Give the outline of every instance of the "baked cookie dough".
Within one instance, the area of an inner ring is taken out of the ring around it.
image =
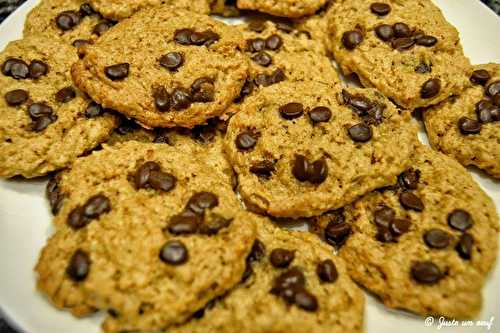
[[[412,156],[412,166],[399,176],[397,185],[373,192],[345,208],[341,218],[333,218],[324,229],[324,236],[333,244],[340,240],[341,230],[344,235],[351,233],[344,245],[340,249],[340,256],[345,259],[350,276],[357,282],[381,298],[387,307],[405,309],[424,316],[435,315],[458,319],[472,318],[478,314],[482,303],[481,290],[488,272],[494,264],[497,251],[498,216],[492,201],[460,164],[445,155],[425,147],[419,147]]]
[[[24,36],[29,36],[35,34],[43,33],[47,35],[51,38],[58,38],[65,42],[70,44],[77,48],[81,46],[92,42],[115,24],[115,22],[104,19],[91,6],[87,1],[79,0],[43,0],[27,15],[24,27]]]
[[[107,139],[116,124],[116,118],[107,112],[89,113],[88,109],[92,102],[87,98],[71,82],[70,67],[78,58],[71,46],[57,40],[49,39],[44,35],[34,35],[11,43],[0,54],[0,152],[0,177],[8,178],[18,175],[30,178],[44,175],[52,171],[67,167],[78,157]]]
[[[474,66],[474,71],[470,78],[471,86],[458,96],[454,96],[447,101],[433,107],[424,112],[424,121],[428,137],[432,147],[456,159],[465,166],[473,165],[482,169],[495,178],[500,178],[500,64],[490,64]]]
[[[248,266],[243,281],[222,298],[216,300],[197,313],[195,317],[184,325],[168,330],[173,333],[192,333],[239,332],[243,333],[266,332],[362,332],[363,324],[364,297],[360,289],[350,280],[343,261],[332,254],[332,250],[312,235],[302,232],[295,232],[279,228],[261,217],[258,222],[258,239],[254,244],[253,249],[247,260]]]
[[[399,110],[377,91],[372,89],[349,89],[343,90],[336,86],[315,82],[284,82],[259,91],[256,95],[246,99],[239,112],[231,118],[225,139],[225,151],[238,176],[240,194],[250,210],[262,212],[279,217],[301,217],[314,216],[342,206],[362,195],[379,187],[391,184],[397,175],[409,166],[409,157],[413,152],[416,142],[416,126],[412,121],[409,112]]]
[[[434,5],[431,0],[404,1],[394,0],[381,2],[358,0],[340,0],[334,2],[331,9],[330,32],[332,36],[333,54],[345,74],[356,73],[363,85],[375,87],[401,107],[412,109],[436,104],[452,95],[460,93],[467,85],[471,69],[469,61],[463,54],[458,32],[451,24],[447,22],[439,8]]]
[[[72,72],[75,83],[95,100],[106,107],[114,109],[128,117],[133,118],[147,127],[173,127],[178,126],[191,128],[196,125],[206,123],[208,119],[221,115],[239,94],[247,76],[247,61],[242,52],[244,45],[241,35],[233,28],[206,16],[162,6],[141,11],[129,19],[122,22],[92,45],[86,46],[84,57],[73,66]]]
[[[277,16],[289,17],[291,18],[304,16],[313,14],[325,4],[329,0],[304,0],[300,1],[294,0],[237,0],[237,7],[240,9],[253,10]]]
[[[167,329],[170,325],[182,323],[212,299],[225,293],[240,281],[245,268],[245,259],[250,251],[256,235],[254,220],[250,214],[241,211],[240,205],[232,189],[232,170],[221,154],[186,148],[181,149],[164,144],[129,142],[104,149],[76,161],[71,170],[61,173],[57,178],[57,189],[64,199],[59,212],[55,217],[56,232],[47,243],[36,267],[39,288],[58,308],[68,308],[80,316],[95,309],[109,311],[103,325],[104,332],[153,331]]]

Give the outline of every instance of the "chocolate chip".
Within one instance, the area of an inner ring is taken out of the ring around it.
[[[16,79],[24,79],[28,78],[29,74],[29,68],[27,64],[23,60],[17,59],[9,59],[4,62],[4,63],[2,67],[2,73],[7,76],[10,76]]]
[[[494,121],[496,121],[497,115],[500,111],[499,107],[496,106],[491,102],[487,100],[482,100],[475,104],[477,105],[476,106],[475,111],[476,111],[477,119],[482,123],[488,123]]]
[[[326,242],[333,246],[339,247],[343,245],[347,239],[351,232],[351,226],[344,222],[339,223],[334,221],[329,222],[324,231],[324,234]]]
[[[53,114],[53,110],[51,107],[44,103],[32,103],[28,108],[28,112],[31,118],[34,119],[41,118],[47,116],[49,116]]]
[[[82,213],[86,217],[90,219],[96,219],[101,215],[110,211],[111,207],[110,201],[105,195],[99,194],[88,199],[86,203],[84,204]]]
[[[247,40],[247,49],[251,52],[259,52],[265,50],[266,46],[266,42],[264,39],[260,38],[254,38],[256,39],[251,39]]]
[[[296,154],[292,169],[292,173],[296,179],[302,182],[306,182],[309,178],[309,172],[310,166],[308,161],[306,157],[302,155],[298,154]]]
[[[117,80],[121,80],[125,78],[129,75],[129,69],[130,65],[127,63],[123,63],[114,65],[106,67],[105,68],[105,73],[108,78],[114,81]]]
[[[79,11],[82,16],[89,16],[95,13],[95,12],[89,3],[83,3],[80,7]]]
[[[495,106],[500,107],[500,92],[492,96],[492,102]]]
[[[205,210],[215,207],[219,204],[218,197],[214,194],[210,192],[198,192],[193,195],[189,200],[187,204],[186,208],[198,215],[203,215]]]
[[[270,293],[277,295],[282,295],[282,292],[286,290],[286,289],[303,286],[305,285],[305,276],[299,268],[294,266],[278,276],[274,279],[272,288]]]
[[[86,217],[83,212],[83,207],[79,206],[72,210],[68,216],[67,221],[67,225],[73,229],[76,230],[80,229],[84,227],[88,224],[89,224],[91,220]]]
[[[240,94],[235,100],[236,103],[240,103],[244,98],[252,93],[254,89],[254,83],[251,81],[245,81],[245,82],[241,89]]]
[[[381,242],[385,243],[389,243],[395,241],[394,235],[392,233],[388,228],[378,228],[377,230],[376,239]]]
[[[475,120],[465,117],[461,117],[458,122],[458,127],[460,131],[463,135],[467,135],[476,134],[480,133],[481,129],[481,123]]]
[[[80,23],[81,18],[78,12],[74,11],[65,11],[61,13],[56,17],[56,24],[58,28],[64,31],[67,31],[72,29]]]
[[[304,109],[303,105],[300,103],[296,103],[292,102],[284,105],[279,108],[279,111],[281,115],[284,119],[291,120],[299,117],[303,115]]]
[[[235,143],[238,149],[243,150],[249,150],[253,148],[254,148],[257,143],[257,138],[250,132],[244,132],[239,134],[236,138]]]
[[[318,308],[318,303],[316,297],[309,292],[303,288],[297,288],[299,289],[295,291],[294,299],[294,303],[300,308],[307,311],[312,312],[316,311]]]
[[[328,122],[331,118],[332,114],[331,110],[327,107],[325,107],[320,106],[312,109],[309,113],[309,117],[314,124],[320,123],[323,122]]]
[[[422,61],[415,67],[415,72],[422,74],[427,73],[431,73],[432,71],[432,65],[426,63]]]
[[[71,280],[78,282],[85,280],[89,273],[91,264],[90,258],[86,252],[78,248],[74,253],[70,259],[66,271],[67,274]]]
[[[275,34],[273,34],[266,39],[265,44],[268,50],[277,50],[283,45],[283,41],[281,37],[279,35]]]
[[[40,132],[46,129],[50,124],[54,123],[57,119],[57,115],[52,114],[47,116],[42,116],[38,118],[34,119],[31,129],[35,132]]]
[[[422,262],[417,262],[412,265],[411,270],[411,274],[414,279],[418,282],[424,284],[433,284],[439,281],[443,276],[441,271],[438,266],[433,263],[429,261],[424,261]]]
[[[208,235],[215,235],[221,230],[230,226],[232,219],[227,219],[223,217],[216,214],[214,214],[211,218],[207,220],[200,226],[199,231],[201,234]]]
[[[397,38],[410,37],[411,35],[411,30],[408,25],[402,22],[398,22],[393,25],[394,33],[395,37]]]
[[[259,32],[259,33],[265,30],[266,28],[266,23],[260,20],[254,20],[248,23],[248,29],[255,32]]]
[[[396,214],[394,210],[394,209],[391,208],[386,206],[383,206],[374,212],[374,221],[377,226],[377,227],[384,228],[388,229],[391,223],[395,218]]]
[[[159,62],[161,66],[166,68],[170,70],[171,71],[176,71],[184,62],[184,57],[182,53],[178,52],[170,52],[160,57]]]
[[[47,184],[45,193],[50,205],[52,214],[57,215],[62,205],[65,195],[60,191],[59,186],[59,177],[55,176],[51,178]]]
[[[474,239],[473,236],[468,233],[464,233],[459,240],[455,248],[461,258],[466,260],[470,260],[473,248]]]
[[[387,41],[386,42],[392,39],[394,35],[394,30],[392,26],[387,24],[380,24],[375,28],[375,32],[378,37],[383,41]]]
[[[451,241],[451,236],[446,232],[440,229],[431,229],[427,231],[426,231],[423,237],[425,243],[431,248],[438,249],[442,249],[448,247]]]
[[[212,78],[206,77],[201,77],[193,82],[191,86],[191,90],[192,98],[194,102],[198,102],[205,103],[214,101],[214,97],[215,93],[214,89],[214,82]]]
[[[413,47],[415,43],[415,41],[411,38],[407,37],[403,37],[401,38],[397,38],[392,41],[392,46],[393,48],[399,50],[397,51],[402,51],[407,50]]]
[[[440,91],[441,87],[441,83],[439,79],[433,78],[435,79],[430,79],[425,82],[422,86],[421,88],[420,95],[422,99],[428,99],[433,97],[437,95]]]
[[[151,174],[151,171],[159,171],[161,168],[159,164],[155,162],[151,161],[148,161],[140,166],[137,170],[134,177],[135,185],[137,189],[146,188],[150,187],[149,180]]]
[[[193,33],[194,32],[190,29],[179,29],[174,32],[174,40],[178,43],[182,45],[190,45],[191,43],[191,36]]]
[[[166,192],[170,191],[175,187],[176,183],[176,178],[171,174],[160,171],[155,170],[151,170],[149,176],[148,182],[152,189],[159,190]]]
[[[159,86],[154,88],[153,92],[153,96],[156,109],[162,112],[168,111],[170,108],[170,102],[171,98],[168,92],[165,87],[161,86]]]
[[[490,82],[492,83],[488,84],[485,91],[488,96],[492,97],[500,93],[500,80],[496,80],[498,81]]]
[[[248,257],[248,261],[250,262],[259,261],[265,256],[265,250],[266,252],[265,245],[258,239],[256,239],[253,244],[252,247],[251,251]]]
[[[31,78],[36,79],[40,78],[48,73],[49,69],[48,65],[42,61],[36,60],[32,60],[29,66],[29,73]]]
[[[8,92],[4,95],[5,100],[8,105],[11,106],[15,106],[20,105],[27,101],[29,97],[29,93],[27,91],[20,89],[16,89]]]
[[[342,91],[342,95],[345,102],[358,116],[363,116],[367,115],[368,111],[373,107],[373,105],[370,100],[365,97],[361,95],[351,95],[347,90],[343,89]]]
[[[334,263],[331,259],[327,259],[318,263],[317,267],[316,272],[321,281],[331,283],[336,281],[338,277],[338,272]]]
[[[326,162],[324,159],[320,159],[310,164],[308,171],[308,179],[311,183],[315,184],[319,184],[324,182],[326,179],[328,175],[328,167]]]
[[[401,173],[398,177],[398,182],[402,187],[406,189],[412,190],[417,189],[420,178],[420,172],[419,170],[415,170],[411,168]]]
[[[385,16],[390,13],[391,9],[391,8],[388,4],[384,3],[376,2],[370,5],[371,12],[379,16]]]
[[[87,106],[85,110],[85,114],[86,118],[92,118],[97,117],[103,114],[104,112],[104,110],[101,105],[100,105],[93,101],[91,101]]]
[[[473,222],[472,218],[468,212],[464,210],[460,209],[456,209],[449,214],[447,218],[448,225],[454,229],[464,232],[469,229],[473,226]]]
[[[411,226],[411,222],[405,219],[396,219],[390,223],[389,229],[392,235],[396,237],[398,237],[407,232],[408,232]]]
[[[168,227],[168,231],[174,235],[185,234],[192,234],[197,232],[199,221],[199,217],[185,214],[179,214],[173,216],[170,220]]]
[[[55,100],[60,103],[66,103],[70,101],[76,97],[76,92],[74,88],[70,86],[63,88],[58,91],[55,96]]]
[[[259,65],[265,67],[267,67],[272,64],[272,56],[267,53],[263,51],[262,51],[251,57],[252,60]]]
[[[184,244],[180,241],[176,240],[170,240],[161,248],[160,253],[160,259],[164,262],[171,265],[179,265],[185,263],[188,259],[188,251]]]
[[[430,47],[434,46],[438,41],[436,37],[428,35],[422,35],[415,39],[416,44],[421,46]]]
[[[103,21],[94,26],[94,27],[92,32],[98,36],[101,36],[106,32],[112,27],[113,27],[114,23],[110,21]]]
[[[267,177],[268,179],[275,170],[275,167],[273,162],[269,160],[260,160],[262,161],[257,161],[253,163],[250,167],[250,172],[262,177]]]
[[[273,249],[270,255],[270,261],[273,266],[277,268],[284,268],[288,267],[295,257],[295,255],[294,251],[292,251],[280,248],[276,248],[278,249]]]
[[[192,32],[190,36],[190,39],[191,45],[195,45],[199,46],[204,45],[208,46],[219,40],[219,35],[214,32],[210,30],[205,30],[207,31],[199,32]]]
[[[358,45],[362,43],[364,38],[363,37],[362,33],[356,30],[351,30],[353,31],[348,31],[343,34],[342,39],[342,43],[346,49],[350,50],[354,50]]]
[[[172,91],[171,98],[171,107],[176,110],[181,110],[189,108],[192,102],[192,97],[189,90],[185,89],[186,88],[178,87],[180,88],[176,88]]]
[[[359,123],[349,128],[348,133],[352,140],[356,142],[361,142],[363,143],[369,141],[372,137],[372,132],[371,127],[363,123]]]
[[[410,209],[419,212],[423,211],[424,207],[424,205],[420,198],[411,192],[407,191],[403,191],[399,196],[399,200],[402,206],[406,209]]]
[[[470,80],[471,82],[476,84],[483,85],[487,83],[491,77],[490,73],[487,70],[481,69],[473,71],[473,72],[470,78]]]
[[[77,39],[72,42],[72,46],[78,49],[86,45],[88,45],[92,43],[88,40],[82,39]]]

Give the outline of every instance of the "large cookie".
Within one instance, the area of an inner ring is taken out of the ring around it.
[[[248,267],[243,281],[232,290],[226,296],[216,300],[205,309],[198,312],[194,318],[184,325],[168,331],[174,333],[192,333],[239,332],[243,333],[260,332],[361,332],[363,327],[364,296],[361,291],[349,278],[344,262],[338,257],[333,256],[331,249],[313,236],[303,232],[294,232],[276,227],[270,222],[261,218],[258,222],[258,239],[254,244],[252,252],[248,258]]]
[[[165,329],[172,324],[180,324],[214,298],[226,292],[239,282],[245,269],[245,261],[256,235],[253,219],[248,213],[243,213],[232,189],[232,170],[222,156],[213,150],[190,149],[187,145],[181,149],[164,144],[129,142],[104,149],[76,161],[71,170],[61,173],[51,190],[58,192],[63,201],[55,218],[56,232],[44,248],[36,268],[38,275],[38,287],[57,307],[68,308],[78,315],[86,314],[94,309],[107,310],[109,314],[102,326],[106,332],[140,331],[153,331]]]
[[[247,75],[247,61],[240,49],[244,47],[241,35],[234,29],[209,17],[165,6],[140,11],[130,19],[124,21],[100,38],[96,43],[85,48],[85,57],[73,66],[72,74],[76,84],[98,102],[140,122],[149,127],[171,127],[178,126],[191,128],[225,112],[227,108],[239,94]]]
[[[9,177],[21,175],[29,178],[44,175],[52,171],[66,167],[72,163],[76,158],[106,140],[116,123],[115,117],[98,108],[99,112],[87,112],[92,102],[73,86],[70,74],[70,67],[78,58],[71,46],[56,40],[49,39],[44,35],[34,35],[21,40],[11,42],[0,55],[0,115],[0,177]]]
[[[457,31],[443,16],[440,10],[429,0],[404,1],[396,0],[377,2],[358,0],[338,0],[332,5],[330,17],[333,51],[335,57],[345,74],[356,73],[364,85],[375,87],[400,106],[411,109],[435,104],[454,94],[459,94],[468,84],[468,76],[470,72],[469,60],[464,56]]]
[[[208,14],[210,11],[210,0],[132,0],[89,0],[93,8],[99,11],[105,17],[115,20],[121,20],[129,17],[141,9],[161,5],[166,5],[188,10],[201,14]]]
[[[341,91],[338,87],[316,82],[283,83],[265,89],[245,100],[239,113],[230,120],[225,142],[225,148],[229,159],[239,177],[239,190],[249,209],[282,217],[295,217],[314,216],[326,211],[343,206],[369,191],[392,183],[396,176],[409,165],[408,159],[416,144],[416,126],[412,123],[410,114],[397,109],[384,96],[372,89],[349,89]]]
[[[240,9],[253,10],[277,16],[290,17],[300,17],[313,14],[325,4],[329,0],[304,0],[300,1],[292,0],[237,0],[237,7]]]
[[[436,149],[456,159],[465,166],[472,165],[477,166],[496,178],[500,178],[500,64],[487,64],[475,66],[475,70],[471,76],[472,86],[467,89],[460,95],[429,109],[424,112],[424,120],[426,129],[431,145]]]
[[[340,254],[346,261],[350,275],[356,281],[380,297],[386,306],[404,309],[426,316],[433,315],[454,318],[470,318],[478,314],[481,307],[481,290],[488,272],[494,264],[497,251],[498,227],[498,218],[493,202],[460,164],[440,153],[425,147],[417,148],[413,155],[411,167],[399,176],[398,185],[371,193],[344,209],[344,218],[333,219],[326,226],[323,233],[332,244],[337,243],[351,231],[346,243],[340,249]]]

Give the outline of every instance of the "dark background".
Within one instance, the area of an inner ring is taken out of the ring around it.
[[[13,11],[19,6],[27,0],[0,0],[0,23]],[[498,14],[500,14],[500,0],[480,0],[491,8]],[[0,317],[0,333],[17,333],[13,329],[9,327],[5,321]]]

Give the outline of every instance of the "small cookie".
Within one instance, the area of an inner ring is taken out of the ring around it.
[[[271,222],[261,218],[258,222],[258,237],[247,260],[247,269],[242,282],[229,292],[226,296],[216,300],[203,309],[196,313],[195,317],[182,326],[170,329],[172,333],[258,332],[362,332],[363,324],[364,296],[360,289],[350,280],[343,261],[332,254],[332,250],[313,236],[304,232],[290,231],[276,227]]]
[[[454,94],[459,94],[468,84],[468,76],[471,69],[469,61],[463,54],[458,32],[443,16],[439,8],[429,0],[408,1],[388,0],[381,2],[358,0],[340,0],[334,2],[331,8],[330,32],[332,36],[333,53],[345,74],[356,73],[364,85],[375,87],[401,107],[412,109],[436,104]]]
[[[452,318],[471,318],[478,314],[481,307],[481,290],[488,272],[494,264],[497,250],[497,239],[498,217],[493,203],[463,167],[449,157],[422,146],[414,152],[411,167],[400,175],[396,186],[373,192],[345,208],[341,218],[332,219],[324,229],[324,235],[329,242],[335,245],[340,241],[344,241],[341,236],[351,234],[340,250],[340,256],[345,259],[350,274],[353,279],[380,297],[387,307],[405,309],[424,316],[434,315]]]
[[[240,281],[245,268],[245,261],[256,236],[254,221],[250,214],[241,211],[240,205],[232,189],[232,170],[221,154],[209,149],[203,151],[185,146],[181,149],[164,144],[129,142],[111,147],[107,146],[87,157],[77,160],[71,169],[59,175],[54,187],[63,199],[54,221],[56,232],[44,248],[36,268],[38,275],[38,287],[58,308],[67,308],[81,315],[93,309],[107,310],[109,314],[102,326],[105,332],[142,331],[164,330],[173,324],[180,324],[212,299],[223,294]]]
[[[240,9],[253,10],[277,16],[295,18],[313,14],[324,5],[329,0],[304,0],[300,1],[292,0],[237,0],[237,7]]]
[[[176,8],[189,10],[195,13],[204,14],[209,14],[210,10],[209,1],[207,0],[132,0],[89,0],[93,8],[97,10],[105,17],[115,20],[121,20],[127,18],[142,9],[161,5],[172,6]]]
[[[77,85],[94,99],[106,107],[114,109],[128,117],[133,118],[147,127],[173,127],[178,126],[191,128],[197,125],[206,123],[208,119],[222,115],[240,92],[247,75],[247,61],[242,52],[243,46],[241,35],[233,28],[206,16],[162,6],[141,11],[100,38],[96,43],[85,48],[85,57],[73,66],[72,75]]]
[[[500,179],[500,64],[495,64],[476,65],[470,78],[472,86],[465,90],[462,94],[429,109],[424,112],[424,121],[427,133],[432,147],[456,159],[465,166],[473,165],[482,169],[492,176]]]
[[[33,8],[27,16],[24,27],[24,36],[29,36],[35,34],[43,33],[53,38],[59,38],[65,42],[70,44],[77,48],[90,43],[104,33],[116,23],[102,18],[91,6],[88,2],[81,0],[42,0],[37,6]]]
[[[30,178],[44,175],[52,171],[67,167],[78,157],[107,139],[112,130],[116,125],[116,118],[96,105],[84,96],[71,82],[70,67],[78,58],[71,46],[56,40],[49,39],[44,35],[34,35],[10,43],[0,55],[0,152],[0,177],[12,177],[18,175]]]
[[[230,161],[238,175],[240,193],[249,209],[280,217],[301,217],[314,216],[339,207],[376,188],[390,184],[408,165],[408,158],[412,153],[416,143],[416,125],[412,122],[410,114],[397,109],[378,92],[372,89],[352,89],[342,90],[338,87],[317,82],[284,82],[259,91],[256,95],[245,100],[240,111],[230,120],[225,141],[225,149]]]

